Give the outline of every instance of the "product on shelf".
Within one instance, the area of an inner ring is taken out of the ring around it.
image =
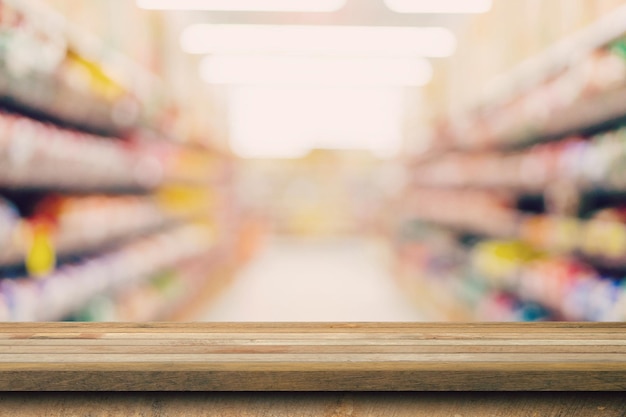
[[[404,217],[428,221],[468,232],[499,236],[514,236],[517,232],[518,215],[510,206],[511,202],[504,196],[485,191],[469,190],[451,190],[431,188],[412,189],[402,209]]]
[[[546,214],[531,214],[518,211],[513,207],[512,198],[503,198],[497,194],[475,190],[429,189],[416,189],[411,192],[410,201],[405,201],[403,217],[437,224],[451,228],[459,232],[502,238],[515,238],[552,253],[579,255],[609,262],[613,265],[626,265],[626,220],[623,209],[618,206],[593,212],[589,219],[580,219],[575,217]]]
[[[31,217],[21,220],[6,205],[7,218],[13,218],[10,234],[0,233],[5,236],[5,253],[0,258],[0,266],[22,262],[38,249],[34,238],[37,233],[50,244],[54,254],[62,257],[106,248],[113,244],[148,233],[155,232],[182,222],[207,217],[212,207],[206,198],[208,193],[192,189],[164,188],[155,195],[121,195],[117,196],[105,195],[77,196],[48,195],[34,206]],[[43,269],[45,273],[53,264]]]
[[[186,260],[206,253],[211,247],[213,243],[211,228],[201,224],[189,224],[169,231],[136,240],[108,253],[71,264],[63,265],[47,276],[36,278],[6,279],[0,280],[0,297],[6,307],[2,321],[49,321],[60,320],[81,308],[94,296],[122,291],[135,283],[143,281]]]
[[[193,206],[185,210],[180,209],[176,211],[170,209],[162,204],[153,196],[90,196],[86,197],[59,197],[49,198],[41,202],[36,210],[34,215],[36,220],[45,219],[53,225],[53,241],[60,255],[81,252],[85,252],[117,241],[160,229],[187,219],[198,213]]]
[[[112,49],[106,43],[68,23],[67,19],[36,0],[0,0],[0,321],[61,320],[147,320],[168,317],[173,304],[187,302],[206,286],[211,268],[242,260],[242,230],[238,224],[241,214],[233,188],[235,167],[233,158],[201,145],[194,145],[192,139],[207,136],[200,126],[191,125],[181,129],[185,116],[159,77]]]
[[[102,132],[114,132],[134,124],[137,117],[137,101],[104,70],[101,64],[90,60],[73,47],[65,20],[39,3],[28,1],[4,1],[0,6],[0,41],[2,45],[0,52],[0,96],[11,105],[48,116],[56,120]]]
[[[143,183],[141,158],[119,143],[111,139],[59,128],[21,116],[5,113],[1,113],[0,118],[0,186],[9,187],[46,187],[96,189],[100,187],[116,188],[151,186],[155,183]]]
[[[621,118],[626,114],[626,107],[623,103],[626,92],[626,56],[624,52],[625,39],[614,39],[587,51],[571,50],[568,55],[561,50],[544,54],[545,65],[533,65],[543,72],[539,74],[524,74],[524,78],[510,76],[512,89],[503,96],[468,111],[456,113],[440,124],[439,135],[449,148],[466,149],[484,149],[503,148],[528,144],[544,139],[556,138]],[[589,31],[601,31],[605,28],[591,27]]]
[[[626,265],[626,224],[622,219],[610,216],[609,212],[614,212],[614,209],[608,209],[599,212],[592,218],[588,220],[581,220],[574,218],[564,218],[549,216],[529,216],[521,223],[520,232],[520,237],[538,247],[562,253],[579,253],[598,260],[606,260],[616,264]]]
[[[530,301],[523,301],[510,293],[498,291],[490,291],[485,296],[476,307],[476,316],[485,321],[508,322],[517,322],[522,321],[526,322],[533,321],[541,321],[550,320],[552,317],[552,313],[540,304]]]
[[[415,184],[442,187],[460,187],[507,188],[522,192],[538,192],[543,191],[554,185],[561,187],[570,186],[579,189],[601,188],[611,190],[626,190],[626,129],[622,128],[597,134],[587,139],[579,138],[570,138],[558,142],[538,145],[524,150],[512,152],[501,152],[454,154],[443,156],[412,169],[411,175]]]
[[[402,226],[403,237],[397,242],[397,264],[402,287],[433,320],[529,321],[544,320],[570,320],[621,321],[626,320],[626,277],[618,273],[604,274],[585,263],[572,257],[552,255],[523,242],[488,240],[470,244],[464,243],[448,231],[420,222],[413,221]]]
[[[430,217],[404,224],[401,229],[404,237],[399,241],[397,251],[403,285],[410,293],[417,294],[417,301],[423,309],[435,303],[440,311],[431,318],[438,320],[493,320],[497,321],[560,320],[626,320],[626,226],[622,210],[612,208],[599,211],[588,220],[537,215],[519,215],[519,237],[527,241],[501,241],[476,238],[469,246],[460,240],[464,232],[474,232],[480,229],[478,224],[468,229],[457,228],[465,218],[464,211],[456,210],[456,220]],[[609,266],[615,272],[601,273],[587,259],[595,259],[600,267]],[[464,200],[453,201],[454,192],[449,192],[448,206],[458,208]],[[490,223],[490,213],[486,212],[482,222]],[[446,232],[427,224],[440,223]],[[433,198],[430,202],[435,206],[443,202]],[[469,198],[463,207],[467,209],[471,202]],[[425,299],[425,294],[429,294],[435,301]],[[465,315],[459,313],[465,306]]]
[[[519,243],[493,241],[477,245],[472,255],[474,268],[493,288],[504,289],[515,294],[521,299],[537,302],[559,313],[561,317],[568,320],[621,321],[626,320],[626,282],[622,276],[603,276],[590,266],[578,260],[566,257],[553,257],[539,254],[532,248]]]
[[[43,188],[90,190],[101,189],[116,190],[135,189],[150,189],[166,183],[187,183],[193,185],[208,185],[220,181],[225,169],[223,162],[206,151],[189,149],[180,145],[145,141],[127,143],[118,139],[94,135],[61,128],[19,115],[0,112],[0,187]]]
[[[468,306],[474,317],[486,320],[626,320],[626,218],[623,207],[626,200],[626,66],[626,31],[621,10],[530,60],[498,81],[499,89],[479,106],[440,118],[430,131],[429,148],[421,155],[412,156],[406,169],[410,178],[402,199],[402,219],[415,219],[444,228],[459,237],[456,245],[441,250],[437,239],[420,239],[406,246],[417,245],[422,255],[436,253],[440,260],[463,251],[466,256],[455,265],[453,284],[439,285],[441,291],[449,293],[456,287],[456,299]],[[433,269],[426,263],[412,259],[412,276],[433,274]]]
[[[155,133],[162,138],[182,140],[180,127],[183,114],[159,77],[127,57],[112,49],[98,37],[69,23],[67,19],[42,2],[33,0],[5,0],[0,5],[0,102],[16,110],[94,133],[113,135],[130,132],[139,128]]]

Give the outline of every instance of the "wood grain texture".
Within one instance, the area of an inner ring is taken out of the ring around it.
[[[360,391],[545,391],[615,391],[626,390],[626,323],[534,323],[530,324],[394,323],[165,323],[143,324],[121,323],[0,323],[0,390],[7,391]]]
[[[27,416],[88,416],[93,417],[126,416],[161,417],[168,416],[243,417],[380,417],[558,417],[570,416],[583,417],[622,417],[626,408],[626,397],[621,393],[566,393],[562,392],[542,393],[501,392],[497,393],[423,393],[349,393],[343,392],[291,393],[166,393],[108,393],[97,393],[0,393],[0,417]]]

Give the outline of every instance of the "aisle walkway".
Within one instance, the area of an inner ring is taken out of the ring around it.
[[[201,319],[208,321],[417,321],[421,319],[419,312],[403,295],[386,269],[381,255],[372,242],[348,239],[320,241],[281,239],[274,241],[240,274],[232,285],[216,300]]]

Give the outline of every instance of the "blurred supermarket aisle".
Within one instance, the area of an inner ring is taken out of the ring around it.
[[[386,266],[384,253],[374,241],[351,239],[300,240],[293,238],[280,238],[273,240],[259,256],[244,269],[232,285],[208,310],[201,319],[208,321],[418,321],[423,319],[418,311],[395,284]]]

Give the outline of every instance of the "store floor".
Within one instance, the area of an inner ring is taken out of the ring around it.
[[[272,240],[240,274],[223,294],[215,300],[200,319],[208,321],[385,321],[419,321],[423,319],[419,312],[402,293],[396,285],[385,264],[383,252],[374,241],[352,239],[304,240],[288,238],[280,238]]]

